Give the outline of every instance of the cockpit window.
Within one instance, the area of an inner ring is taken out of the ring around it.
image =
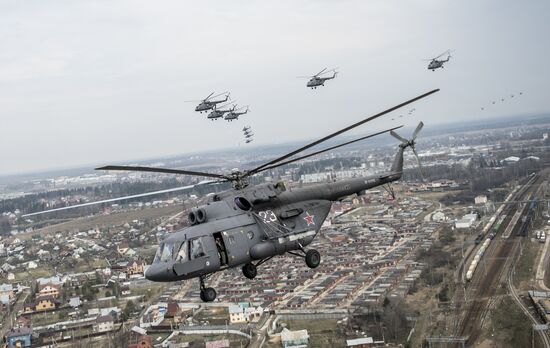
[[[166,262],[171,261],[173,257],[174,247],[174,243],[165,243],[160,256],[160,262]]]
[[[157,263],[161,261],[160,260],[163,248],[164,248],[164,243],[161,243],[157,250],[154,258],[153,263]]]
[[[187,250],[187,243],[185,242],[181,244],[181,245],[177,255],[176,256],[176,262],[180,262],[179,263],[187,261],[188,257],[186,256],[188,255]]]
[[[197,238],[190,241],[190,246],[192,260],[200,257],[205,256],[202,240],[199,238]]]

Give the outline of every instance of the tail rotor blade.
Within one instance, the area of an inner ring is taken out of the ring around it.
[[[390,131],[390,134],[397,139],[404,143],[407,143],[408,141],[408,140],[400,136],[400,135],[393,131]]]
[[[413,131],[412,139],[415,140],[419,132],[420,132],[424,125],[422,121],[418,124],[418,125],[414,132]]]
[[[422,176],[422,180],[425,181],[425,176],[422,167],[420,159],[414,146],[411,146],[411,148],[414,154],[417,161],[418,166],[421,176]]]

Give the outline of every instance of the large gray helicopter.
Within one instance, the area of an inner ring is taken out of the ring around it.
[[[231,108],[223,109],[223,108],[228,106],[230,104],[224,104],[226,105],[222,105],[219,107],[216,105],[214,105],[212,110],[207,117],[209,119],[213,121],[223,117],[224,115],[232,110]]]
[[[198,105],[196,106],[195,111],[202,113],[214,108],[215,105],[226,102],[230,97],[230,93],[226,93],[226,92],[216,95],[215,96],[213,91],[210,95],[209,95],[204,99],[200,100]],[[216,98],[224,94],[225,94],[225,98],[226,99],[220,100],[211,100],[212,98]],[[196,102],[194,101],[185,101],[188,102]]]
[[[439,68],[444,68],[444,64],[450,60],[451,56],[451,50],[447,50],[435,58],[428,59],[426,60],[431,62],[428,65],[428,70],[432,70],[432,72]],[[438,59],[441,57],[445,55],[447,55],[447,59]]]
[[[244,109],[245,107],[237,108],[237,106],[235,104],[232,109],[228,112],[226,114],[224,118],[224,119],[228,121],[232,121],[238,119],[239,117],[240,116],[248,113],[249,111],[249,106],[246,106],[246,109],[245,111],[238,111]]]
[[[312,76],[300,76],[297,78],[308,78],[310,79],[305,86],[310,88],[315,89],[320,86],[324,86],[325,81],[336,78],[338,71],[337,73],[336,68],[327,71],[327,68],[325,68],[318,73]],[[323,77],[322,75],[326,74],[332,72],[334,72],[332,76]]]
[[[252,169],[224,174],[151,167],[110,165],[96,169],[101,170],[134,171],[179,174],[205,177],[214,179],[218,182],[232,182],[233,189],[212,195],[207,203],[191,210],[188,217],[190,226],[173,233],[160,243],[153,261],[144,276],[151,281],[166,282],[198,278],[200,286],[200,298],[205,302],[215,301],[216,290],[204,283],[213,273],[230,268],[241,267],[244,276],[252,280],[257,275],[258,267],[272,258],[286,253],[303,258],[308,267],[315,268],[321,263],[320,253],[313,249],[305,249],[315,238],[330,210],[332,203],[351,195],[364,193],[368,189],[387,184],[400,179],[403,171],[403,152],[408,148],[415,149],[416,138],[423,126],[422,121],[415,130],[410,141],[394,133],[398,126],[297,157],[293,157],[308,149],[440,90],[436,89],[367,118]],[[388,132],[401,141],[391,168],[387,173],[313,185],[300,188],[287,188],[283,182],[249,185],[248,178],[256,174],[307,158]],[[170,189],[174,192],[188,187]],[[53,210],[72,208],[66,207]]]

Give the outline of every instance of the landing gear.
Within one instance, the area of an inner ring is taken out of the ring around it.
[[[287,253],[291,254],[292,255],[304,258],[307,266],[312,269],[318,267],[320,263],[321,259],[320,253],[317,250],[313,249],[308,250],[307,252],[300,246],[299,252],[288,251]]]
[[[215,289],[210,287],[205,287],[204,281],[205,277],[201,276],[200,278],[199,276],[200,288],[200,297],[203,302],[211,302],[215,300],[217,295]]]
[[[247,263],[242,267],[242,271],[245,277],[249,279],[253,279],[256,277],[257,273],[257,266],[252,263]]]
[[[321,259],[320,253],[316,250],[315,249],[311,249],[306,252],[305,259],[306,265],[310,268],[315,268],[319,266]]]

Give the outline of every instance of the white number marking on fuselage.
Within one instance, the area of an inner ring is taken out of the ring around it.
[[[265,223],[269,223],[277,221],[277,217],[276,216],[272,210],[268,210],[264,211],[261,211],[257,214],[261,217]]]

